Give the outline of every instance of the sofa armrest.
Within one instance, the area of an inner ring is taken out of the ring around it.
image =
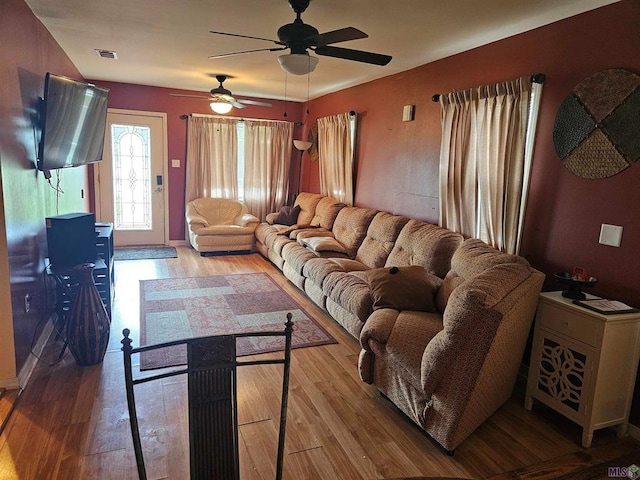
[[[254,224],[257,226],[260,222],[260,221],[256,216],[246,213],[248,214],[243,214],[240,218],[237,224],[244,227],[249,225]]]
[[[372,340],[380,344],[386,344],[390,336],[400,312],[394,309],[384,308],[375,311],[369,316],[361,332],[359,340],[363,350],[372,351],[369,341]]]
[[[188,213],[186,216],[187,223],[192,230],[202,227],[210,226],[208,222],[203,216],[193,213]]]
[[[452,295],[443,316],[443,330],[436,335],[426,347],[422,357],[421,368],[422,387],[427,395],[431,395],[435,391],[445,375],[451,373],[454,364],[465,365],[464,369],[469,376],[468,381],[469,385],[473,384],[473,379],[481,367],[502,317],[501,313],[485,303],[486,293],[465,285],[456,290]]]
[[[265,222],[271,225],[273,225],[275,221],[279,214],[279,212],[273,212],[268,214],[267,214],[265,218]]]

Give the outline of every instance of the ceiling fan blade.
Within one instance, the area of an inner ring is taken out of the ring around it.
[[[214,59],[232,56],[248,53],[260,52],[265,51],[279,51],[284,50],[288,47],[283,47],[281,48],[270,48],[250,50],[235,52],[215,55],[209,56],[208,59]]]
[[[205,99],[209,100],[212,98],[209,96],[204,96],[185,94],[178,94],[173,93],[169,94],[172,96],[183,97],[197,98],[201,99]]]
[[[245,106],[241,103],[235,99],[232,101],[227,102],[229,103],[234,107],[240,109],[245,108]]]
[[[267,107],[271,107],[272,105],[271,103],[265,102],[257,101],[246,99],[240,99],[236,101],[238,102],[247,105],[251,105]]]
[[[326,56],[350,60],[382,66],[386,65],[391,61],[392,56],[374,53],[331,46],[321,46],[314,50],[316,54]]]
[[[232,96],[233,95],[216,93],[217,94],[212,95],[212,98],[218,100],[231,103],[232,102],[236,99]]]
[[[242,38],[253,39],[265,41],[272,42],[279,45],[284,45],[284,44],[276,40],[259,37],[251,36],[244,35],[231,33],[215,31],[210,31],[210,33],[214,34],[230,36]]]
[[[359,39],[368,38],[367,34],[353,27],[348,27],[346,28],[340,29],[316,35],[315,35],[304,40],[306,41],[313,42],[312,45],[322,46],[347,41]]]

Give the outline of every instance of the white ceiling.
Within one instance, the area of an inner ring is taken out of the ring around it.
[[[233,75],[224,85],[236,95],[280,99],[285,98],[285,74],[279,67],[277,56],[285,52],[261,52],[208,60],[210,55],[275,46],[263,41],[209,34],[210,29],[277,40],[276,30],[282,25],[293,21],[296,15],[285,0],[26,0],[28,5],[51,33],[85,78],[200,91],[205,92],[217,86],[214,74]],[[300,101],[311,98],[396,73],[608,4],[616,0],[313,0],[302,18],[305,23],[315,26],[321,33],[349,26],[355,27],[367,33],[369,38],[341,43],[336,46],[392,55],[394,59],[385,67],[320,56],[319,64],[307,82],[307,76],[287,76],[287,99]],[[118,60],[105,59],[98,56],[94,49],[114,50]]]

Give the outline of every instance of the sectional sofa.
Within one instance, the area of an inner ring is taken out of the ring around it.
[[[499,252],[478,239],[465,239],[459,234],[429,223],[373,209],[346,206],[333,198],[306,192],[297,196],[295,208],[269,215],[255,230],[257,250],[281,270],[283,274],[360,342],[359,371],[362,380],[373,385],[450,453],[509,398],[514,386],[544,277],[542,273],[532,268],[524,258]]]

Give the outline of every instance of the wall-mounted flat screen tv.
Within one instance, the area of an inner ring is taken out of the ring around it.
[[[44,97],[42,102],[41,119],[41,137],[38,151],[37,168],[44,171],[67,167],[72,167],[100,161],[102,157],[107,113],[108,89],[97,87],[91,84],[73,80],[63,76],[47,73],[45,80]]]

